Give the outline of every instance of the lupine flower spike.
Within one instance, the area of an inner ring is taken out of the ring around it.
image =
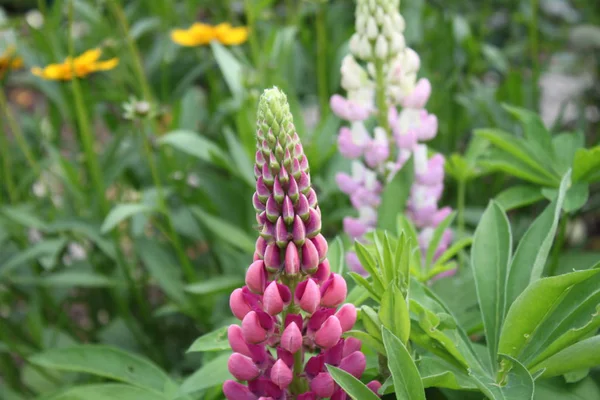
[[[400,0],[358,0],[356,11],[356,31],[350,41],[351,54],[344,58],[341,66],[342,86],[347,91],[347,98],[334,94],[330,103],[333,112],[339,117],[348,121],[351,127],[341,127],[338,138],[340,154],[353,161],[351,174],[339,173],[336,178],[340,190],[349,195],[352,205],[357,211],[358,217],[346,217],[343,222],[345,232],[353,239],[364,241],[364,235],[375,228],[383,187],[406,162],[412,156],[415,163],[415,178],[407,207],[407,214],[419,230],[419,241],[424,254],[429,244],[435,227],[452,211],[448,208],[438,209],[437,203],[443,191],[444,169],[444,157],[438,153],[429,159],[426,145],[421,143],[436,137],[438,125],[436,116],[429,113],[424,109],[432,90],[430,82],[426,78],[416,79],[421,64],[418,54],[406,46],[403,34],[405,22],[398,10]],[[364,271],[355,254],[351,252],[346,255],[349,266],[358,271]],[[436,255],[440,254],[450,245],[451,233],[448,229],[444,234]],[[369,133],[364,122],[370,118],[377,118],[377,126]],[[364,61],[364,67],[357,60]]]
[[[224,383],[223,390],[229,400],[270,399],[274,400],[293,399],[303,400],[328,398],[341,400],[349,398],[327,372],[326,364],[335,365],[360,379],[365,367],[365,356],[360,352],[361,342],[354,338],[343,339],[342,334],[353,327],[357,316],[356,310],[352,304],[343,304],[347,292],[346,283],[340,275],[330,272],[327,256],[327,242],[321,233],[321,213],[315,192],[311,185],[309,164],[295,129],[286,96],[277,87],[265,91],[260,99],[257,122],[257,145],[255,169],[256,191],[252,200],[256,211],[259,233],[253,261],[247,270],[245,287],[233,290],[230,299],[231,310],[242,324],[229,326],[228,337],[233,353],[228,364],[229,371],[239,382],[231,380]],[[381,386],[372,381],[368,386],[376,390]]]

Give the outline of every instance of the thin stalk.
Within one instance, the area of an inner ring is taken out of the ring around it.
[[[149,102],[153,101],[153,95],[145,75],[142,60],[137,46],[130,33],[130,29],[124,12],[117,0],[111,0],[109,4],[110,4],[119,24],[127,43],[131,56],[132,54],[133,62],[134,72],[140,86],[144,99]]]
[[[540,75],[539,54],[538,16],[539,0],[530,0],[531,8],[531,18],[529,22],[529,34],[530,54],[532,65],[533,84],[532,91],[532,106],[537,108],[538,94],[538,84]]]
[[[245,12],[246,12],[248,28],[250,33],[248,38],[250,46],[252,58],[253,63],[255,67],[259,72],[261,82],[264,82],[263,75],[261,59],[260,47],[257,34],[256,16],[254,10],[253,5],[251,0],[244,0]]]
[[[34,171],[37,176],[39,176],[41,169],[31,150],[23,132],[14,115],[8,104],[8,101],[5,95],[4,90],[0,90],[0,105],[6,117],[10,129],[20,149],[23,153],[29,165]]]
[[[386,132],[389,138],[391,138],[391,131],[388,120],[387,116],[388,112],[385,89],[386,89],[385,81],[385,77],[383,69],[384,67],[384,62],[381,60],[375,60],[376,82],[376,95],[377,117],[378,125],[383,128]]]
[[[322,119],[329,113],[329,90],[327,64],[327,42],[328,40],[326,20],[326,11],[325,2],[318,5],[316,17],[317,52],[317,80],[319,100]]]
[[[11,157],[7,142],[5,133],[3,129],[3,124],[0,123],[0,151],[2,154],[3,167],[2,165],[3,173],[3,179],[6,185],[6,189],[8,194],[9,202],[13,203],[17,201],[17,195],[15,185],[13,181],[13,177],[10,171],[11,167]]]
[[[457,216],[458,234],[458,238],[461,239],[465,236],[465,211],[466,189],[466,183],[467,183],[465,179],[460,178],[458,182],[457,205]],[[466,260],[465,256],[464,251],[460,251],[459,254],[460,267],[463,268]]]
[[[170,238],[175,248],[176,253],[188,281],[193,282],[197,280],[196,274],[191,264],[185,254],[181,241],[172,221],[166,202],[162,184],[154,158],[150,140],[145,131],[142,122],[141,127],[141,132],[144,149],[151,172],[154,185],[157,191],[158,205],[160,211],[164,216],[167,222]]]
[[[68,18],[68,51],[71,61],[72,78],[71,81],[71,89],[75,104],[76,117],[79,129],[79,135],[84,152],[89,175],[97,197],[100,203],[100,207],[103,213],[107,214],[109,210],[109,206],[105,194],[105,189],[101,171],[97,156],[94,150],[95,140],[90,128],[89,118],[85,106],[82,92],[79,80],[75,72],[75,68],[73,61],[75,56],[74,45],[74,41],[72,31],[74,19],[74,0],[69,1]]]

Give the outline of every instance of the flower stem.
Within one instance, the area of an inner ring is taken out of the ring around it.
[[[465,235],[465,211],[466,189],[466,179],[460,178],[458,182],[457,205],[457,213],[458,235],[458,240],[462,239]],[[459,265],[461,268],[465,265],[466,258],[463,250],[459,254]]]
[[[388,120],[387,116],[388,112],[385,89],[384,61],[379,59],[375,59],[376,83],[376,95],[377,117],[378,125],[384,129],[389,137],[391,137],[391,131]]]
[[[250,46],[253,64],[258,71],[262,83],[263,81],[263,75],[261,59],[260,54],[260,45],[259,45],[256,27],[256,16],[254,11],[253,5],[251,0],[244,0],[245,9],[246,13],[248,26],[249,30],[249,38],[248,38]]]
[[[11,158],[10,151],[4,130],[2,124],[0,124],[0,150],[2,153],[2,157],[3,165],[2,167],[4,175],[3,178],[6,185],[6,189],[8,194],[9,203],[13,203],[17,201],[17,195],[12,177],[11,170]]]
[[[328,40],[326,20],[326,10],[325,3],[317,5],[316,22],[317,48],[317,81],[320,107],[321,111],[321,117],[322,119],[329,113],[329,92],[327,66],[327,42]]]
[[[167,206],[162,184],[155,161],[150,140],[143,127],[143,122],[142,124],[141,133],[144,149],[151,172],[154,185],[157,191],[158,206],[160,211],[166,219],[168,227],[170,238],[173,244],[179,260],[182,266],[187,279],[190,283],[196,281],[196,274],[190,262],[186,256],[178,234],[175,228]]]
[[[12,111],[8,103],[4,90],[0,90],[0,105],[6,117],[11,132],[14,136],[17,143],[24,155],[29,165],[34,171],[38,177],[41,171],[38,163],[34,156],[25,136]]]

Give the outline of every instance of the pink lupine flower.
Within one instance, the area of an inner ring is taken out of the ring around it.
[[[386,132],[381,128],[376,128],[374,132],[374,138],[368,142],[364,152],[365,161],[369,167],[374,168],[385,162],[388,159],[390,151]]]
[[[346,395],[326,372],[325,363],[340,366],[359,378],[363,369],[359,343],[354,339],[342,339],[342,333],[351,330],[356,320],[356,309],[350,304],[343,305],[347,292],[346,281],[339,275],[331,272],[327,258],[328,242],[321,233],[321,214],[316,194],[311,185],[308,162],[295,130],[285,95],[275,88],[265,91],[260,100],[257,125],[256,192],[252,200],[256,211],[260,237],[257,241],[253,259],[246,274],[246,286],[233,291],[230,298],[231,311],[241,321],[241,326],[233,325],[228,328],[228,339],[233,352],[228,363],[229,372],[237,379],[247,382],[247,386],[233,381],[224,382],[223,391],[228,400],[280,400],[284,399],[317,400],[324,394],[342,400]],[[373,179],[362,173],[358,179],[351,178],[359,187],[365,189],[376,187]],[[309,352],[318,354],[304,365],[303,360]]]
[[[353,121],[363,121],[368,118],[370,114],[370,110],[366,107],[355,101],[348,100],[343,97],[339,95],[333,95],[330,100],[330,105],[334,113],[339,117],[346,120]]]
[[[420,109],[424,108],[428,100],[431,93],[431,84],[427,78],[421,78],[417,83],[412,93],[405,97],[402,102],[402,106],[409,108]]]

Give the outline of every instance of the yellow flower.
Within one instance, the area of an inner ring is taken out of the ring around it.
[[[6,72],[10,70],[14,70],[22,68],[23,64],[23,60],[19,57],[14,55],[14,47],[8,47],[2,55],[0,55],[0,79],[4,76]]]
[[[43,68],[37,67],[32,68],[31,72],[35,75],[47,80],[61,80],[66,81],[72,79],[74,75],[79,78],[84,77],[92,73],[99,71],[104,71],[112,69],[118,65],[119,59],[114,58],[104,61],[98,61],[101,55],[101,49],[96,48],[85,52],[76,58],[67,57],[61,64],[51,64]]]
[[[236,45],[244,43],[248,37],[248,29],[245,27],[233,27],[228,23],[223,23],[215,26],[199,23],[195,23],[187,29],[176,29],[171,32],[171,39],[176,43],[180,45],[189,47],[206,45],[215,40],[225,45]]]

